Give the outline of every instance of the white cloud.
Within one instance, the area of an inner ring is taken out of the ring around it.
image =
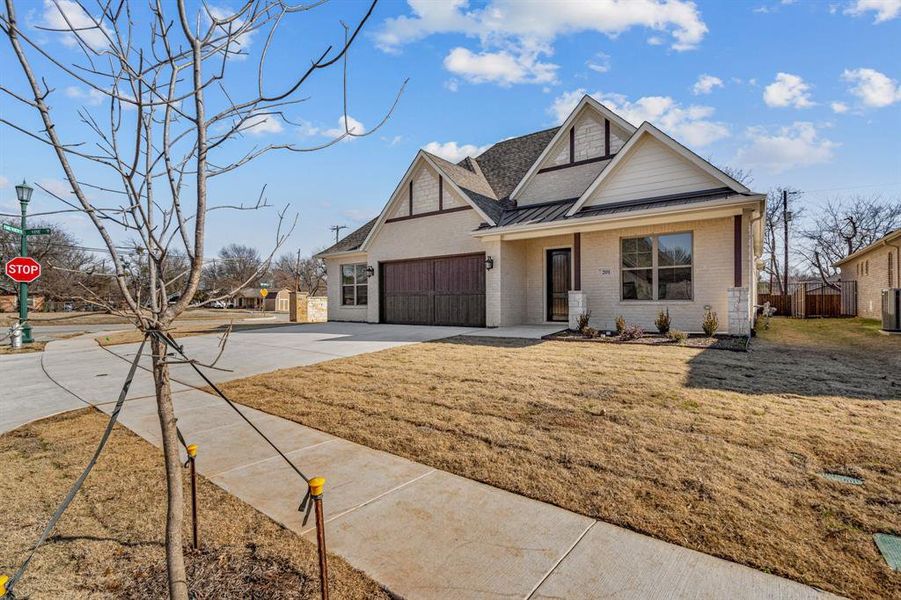
[[[9,183],[9,179],[6,177],[2,175],[0,175],[0,189],[4,189],[8,187]]]
[[[792,106],[796,108],[808,108],[815,104],[810,100],[809,85],[799,76],[787,73],[779,72],[773,83],[765,87],[763,97],[766,104],[771,107],[785,107]]]
[[[706,74],[701,74],[692,89],[693,95],[710,94],[715,88],[724,86],[723,81],[718,77]]]
[[[78,38],[95,51],[101,51],[109,46],[106,30],[99,28],[89,13],[78,3],[72,0],[44,0],[44,5],[41,26],[58,32],[62,36],[60,40],[63,44],[69,47],[75,47],[79,45]]]
[[[255,31],[251,30],[235,36],[228,48],[228,58],[232,60],[243,60],[247,58],[247,54],[252,43]],[[218,31],[214,34],[216,38],[222,38],[240,30],[246,24],[246,19],[242,18],[238,18],[231,21],[226,25],[217,27]],[[207,6],[209,12],[215,19],[220,20],[226,19],[234,15],[235,11],[226,7],[212,6]],[[208,28],[212,24],[204,10],[204,20]],[[224,53],[224,47],[221,53]]]
[[[465,0],[432,1],[428,0],[408,0],[410,14],[386,19],[375,34],[377,47],[387,52],[398,52],[405,45],[435,34],[461,34],[479,40],[480,50],[456,47],[445,57],[445,67],[470,81],[498,83],[502,85],[517,83],[546,83],[554,81],[558,66],[544,59],[554,53],[553,42],[560,36],[589,31],[614,37],[634,27],[649,28],[662,43],[666,34],[671,38],[671,47],[678,51],[693,49],[702,41],[708,30],[695,4],[686,0],[607,0],[603,2],[584,2],[576,0],[561,0],[545,3],[510,0],[490,0],[486,5],[474,8]]]
[[[872,107],[885,107],[901,100],[901,87],[898,83],[881,72],[868,68],[858,68],[860,69],[845,70],[841,78],[855,85],[849,89],[851,93],[858,97],[864,105]]]
[[[659,46],[665,44],[665,39],[659,36],[652,36],[647,39],[647,44],[654,46]]]
[[[444,87],[451,92],[456,93],[459,89],[459,84],[458,80],[454,79],[450,79],[444,82]]]
[[[343,115],[338,120],[338,127],[323,131],[322,134],[329,137],[337,138],[348,133],[358,136],[366,133],[366,128],[362,123],[348,114],[346,121]],[[352,140],[353,136],[348,136],[346,140]]]
[[[856,16],[860,16],[872,11],[876,13],[874,23],[882,23],[893,19],[901,15],[901,0],[858,0],[845,10],[846,13]]]
[[[423,148],[425,151],[443,158],[450,162],[457,163],[468,156],[475,157],[488,149],[491,145],[482,146],[478,146],[471,144],[459,144],[455,141],[442,143],[435,141],[426,144]]]
[[[256,115],[248,118],[241,126],[240,131],[256,136],[275,133],[279,133],[283,131],[283,126],[280,120],[276,117],[272,115]]]
[[[647,120],[687,145],[697,147],[708,145],[729,135],[729,129],[726,124],[712,120],[714,109],[708,106],[696,105],[682,106],[671,97],[655,96],[642,97],[632,102],[624,95],[612,93],[603,93],[598,91],[590,95],[636,126]],[[554,101],[547,111],[559,122],[563,122],[586,92],[584,88],[560,94]]]
[[[70,98],[82,101],[86,104],[93,106],[97,106],[103,103],[108,97],[107,95],[100,91],[93,88],[85,89],[75,86],[67,86],[64,91],[65,95]]]
[[[782,127],[773,133],[764,127],[752,127],[747,129],[746,135],[750,141],[748,145],[740,149],[735,157],[734,164],[760,169],[774,173],[780,173],[796,168],[831,162],[834,157],[834,151],[840,144],[820,137],[817,129],[811,122],[796,122],[791,125]]]
[[[456,47],[444,58],[444,65],[446,69],[472,83],[496,83],[504,87],[522,83],[552,83],[556,81],[556,70],[558,66],[551,63],[543,63],[537,60],[537,53],[527,52],[514,55],[506,51],[474,53],[464,47]]]
[[[848,105],[842,102],[836,101],[830,104],[831,109],[838,114],[842,114],[848,112]]]
[[[593,58],[586,62],[586,66],[593,71],[600,73],[605,73],[610,70],[611,66],[610,56],[602,52],[598,52]]]

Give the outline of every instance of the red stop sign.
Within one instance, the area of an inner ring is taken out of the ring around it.
[[[41,265],[31,257],[17,257],[8,261],[5,266],[5,274],[18,283],[30,283],[40,277],[41,273]]]

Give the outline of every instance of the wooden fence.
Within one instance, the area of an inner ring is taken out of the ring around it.
[[[782,316],[792,316],[798,318],[825,317],[848,317],[857,315],[857,281],[840,281],[830,285],[819,283],[802,283],[790,284],[789,288],[790,294],[758,294],[758,305],[763,306],[767,301],[776,310],[776,314]]]

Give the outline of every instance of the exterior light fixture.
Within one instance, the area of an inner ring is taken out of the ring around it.
[[[23,180],[22,184],[15,186],[17,197],[21,204],[27,204],[30,200],[34,189],[27,185],[27,183]]]
[[[490,270],[493,269],[494,265],[494,261],[493,257],[489,256],[485,259],[486,270]]]
[[[374,276],[375,272],[375,270],[373,266],[370,265],[366,267],[366,272],[367,278]]]

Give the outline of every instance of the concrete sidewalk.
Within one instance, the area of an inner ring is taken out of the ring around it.
[[[308,476],[319,475],[327,478],[325,501],[328,547],[395,593],[407,598],[686,598],[814,598],[827,596],[806,586],[667,543],[350,442],[244,406],[241,410],[271,437]],[[212,481],[294,531],[312,538],[312,522],[305,528],[297,507],[306,489],[303,481],[220,399],[178,383],[173,395],[180,426],[189,443],[199,444],[198,470]],[[345,356],[350,350],[413,342],[429,333],[363,325],[341,329],[301,330],[293,338],[252,331],[230,340],[238,356],[222,357],[242,375],[251,373],[267,357],[271,369],[308,363],[317,356]],[[110,412],[134,348],[113,347],[123,358],[75,339],[51,343],[43,365],[52,377],[84,399]],[[137,376],[119,422],[158,446],[160,437],[150,375],[143,371]],[[185,339],[193,354],[215,350],[215,336]],[[234,378],[236,374],[215,374],[217,380]]]

